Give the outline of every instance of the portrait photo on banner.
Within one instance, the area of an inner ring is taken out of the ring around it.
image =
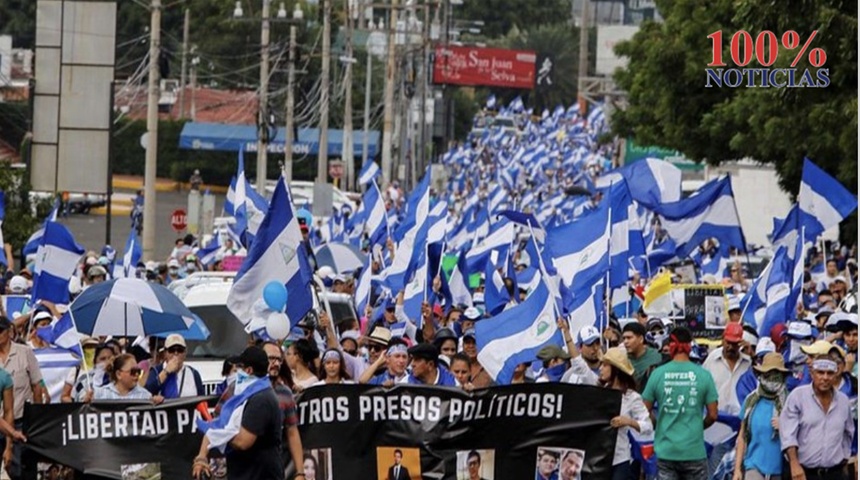
[[[139,463],[137,464],[128,464],[122,465],[120,470],[122,476],[122,480],[144,480],[161,479],[161,463]]]
[[[422,476],[421,467],[420,451],[418,448],[402,447],[377,447],[377,476],[378,480],[421,480]]]
[[[58,463],[42,462],[37,463],[37,480],[75,480],[76,478],[74,469],[73,468]]]
[[[467,450],[457,452],[457,480],[494,480],[495,476],[494,468],[495,460],[495,450]]]
[[[333,480],[332,461],[332,453],[330,448],[324,448],[322,449],[312,449],[304,451],[303,460],[303,465],[305,476],[305,480]]]
[[[582,468],[585,460],[585,451],[577,449],[562,448],[556,447],[537,447],[536,464],[535,480],[580,480]]]

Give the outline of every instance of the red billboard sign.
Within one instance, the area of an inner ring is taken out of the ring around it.
[[[458,46],[438,46],[435,51],[433,79],[434,84],[448,84],[478,86],[489,86],[528,89],[534,88],[536,56],[535,52],[489,48]]]

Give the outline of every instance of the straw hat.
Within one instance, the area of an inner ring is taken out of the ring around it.
[[[619,347],[609,348],[601,357],[601,362],[606,363],[616,368],[620,371],[628,375],[633,376],[634,372],[634,368],[625,351]]]
[[[775,370],[785,373],[789,373],[785,367],[783,357],[780,353],[772,352],[766,354],[763,359],[761,364],[753,367],[758,373],[766,373]]]

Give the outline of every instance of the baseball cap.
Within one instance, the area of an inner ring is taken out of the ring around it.
[[[27,279],[19,275],[15,275],[10,279],[9,284],[9,289],[11,293],[16,294],[21,294],[26,292],[28,288],[28,283]]]
[[[474,307],[469,307],[462,314],[464,318],[474,321],[478,320],[481,316],[481,311]]]
[[[34,314],[33,321],[34,326],[37,322],[44,320],[48,320],[48,322],[49,322],[53,321],[53,317],[50,312],[43,310],[41,310]]]
[[[847,285],[847,282],[844,276],[842,275],[837,275],[831,282],[831,283],[838,282],[846,283]]]
[[[736,296],[733,296],[729,298],[728,305],[728,311],[730,312],[734,310],[741,310],[740,299],[740,298]]]
[[[724,331],[723,337],[726,341],[730,342],[735,343],[742,341],[744,332],[741,324],[737,323],[729,323],[726,327]]]
[[[105,268],[100,265],[96,265],[89,268],[87,272],[88,277],[92,278],[100,276],[105,277],[107,276],[107,272]]]
[[[811,325],[805,322],[801,321],[793,321],[788,323],[788,327],[786,333],[789,336],[795,338],[808,338],[812,336],[812,332]]]
[[[447,339],[452,339],[456,340],[458,338],[452,329],[448,328],[440,328],[436,333],[434,338],[433,343],[439,346]]]
[[[577,339],[577,345],[590,345],[594,342],[600,340],[600,333],[595,327],[591,326],[585,326],[578,332]]]
[[[560,347],[556,345],[546,345],[540,349],[537,355],[537,358],[544,361],[548,361],[553,359],[560,358],[564,360],[568,360],[572,357]]]
[[[435,304],[432,309],[432,313],[437,316],[442,317],[444,314],[442,307],[440,304]]]
[[[167,266],[169,267],[167,268],[180,268],[180,264],[178,260],[175,258],[171,258],[168,262]]]
[[[339,282],[344,283],[346,282],[345,276],[340,274],[338,274],[334,276],[333,282],[335,283]]]
[[[187,347],[185,340],[181,335],[177,334],[171,334],[165,339],[164,349],[168,349],[174,346],[178,346]]]
[[[463,333],[463,337],[464,341],[467,337],[469,338],[476,339],[476,333],[475,329],[468,329]]]
[[[756,345],[756,356],[761,356],[767,353],[774,352],[776,351],[776,346],[772,340],[768,337],[763,337],[759,339]]]

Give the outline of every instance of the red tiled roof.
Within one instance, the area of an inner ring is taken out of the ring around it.
[[[184,118],[191,120],[191,97],[195,95],[195,120],[199,122],[233,124],[256,124],[258,98],[254,91],[221,90],[199,87],[194,92],[189,86],[185,88],[184,110]],[[129,111],[124,116],[131,119],[140,120],[146,120],[147,100],[147,86],[129,87],[118,86],[115,98],[116,105],[120,107],[128,107]],[[164,119],[180,119],[180,106],[177,93],[177,101],[172,106],[170,113],[160,113],[159,118]]]

